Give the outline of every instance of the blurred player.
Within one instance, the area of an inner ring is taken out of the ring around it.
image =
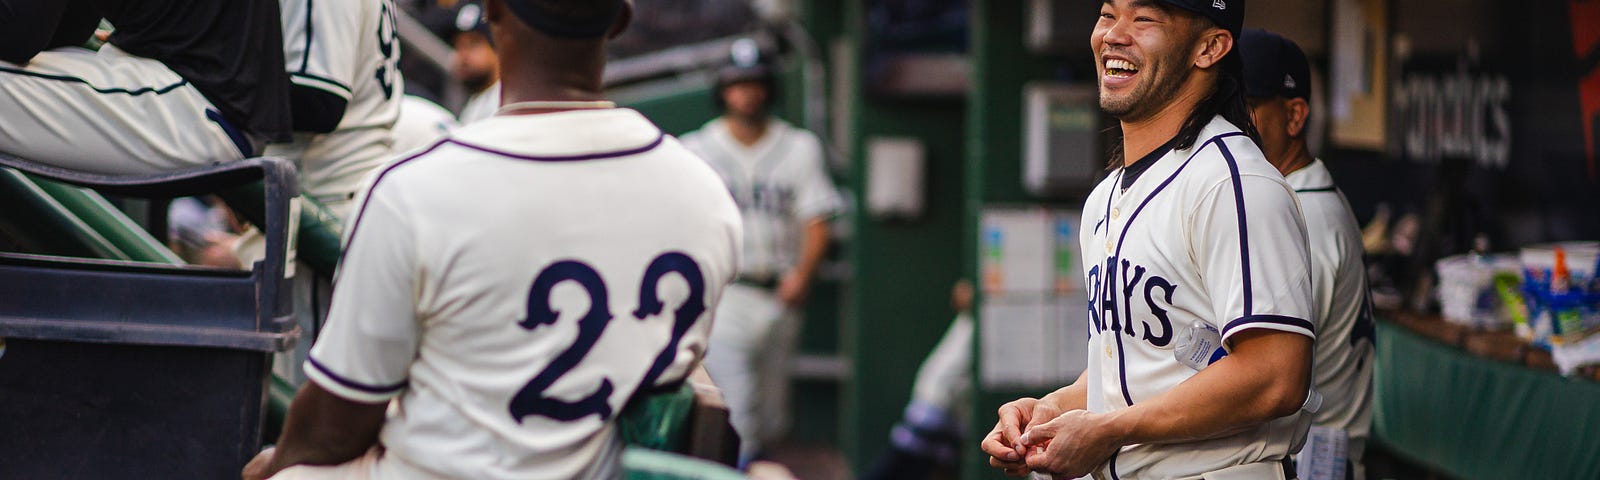
[[[861,479],[865,480],[916,479],[929,478],[937,467],[953,465],[959,457],[966,432],[966,395],[970,392],[971,380],[970,374],[974,325],[971,313],[974,292],[971,282],[961,280],[952,288],[951,305],[956,312],[956,316],[941,339],[919,368],[909,402],[901,420],[891,431],[889,448]]]
[[[278,0],[8,0],[0,5],[0,150],[43,164],[90,172],[112,174],[150,174],[232,161],[257,155],[268,141],[288,141],[290,122],[288,80],[284,74]],[[76,47],[88,40],[103,17],[117,28],[98,52]]]
[[[1293,42],[1270,32],[1250,28],[1242,33],[1239,47],[1244,63],[1246,92],[1254,121],[1260,131],[1262,151],[1295,191],[1306,221],[1318,333],[1314,351],[1314,384],[1325,400],[1315,416],[1308,446],[1296,457],[1302,480],[1364,479],[1360,464],[1371,422],[1374,326],[1365,274],[1361,231],[1348,204],[1323,162],[1313,157],[1307,147],[1311,89],[1310,66],[1303,52]]]
[[[1314,315],[1305,228],[1292,191],[1256,145],[1241,83],[1242,67],[1235,46],[1246,8],[1242,0],[1112,0],[1103,3],[1090,41],[1097,65],[1100,107],[1119,120],[1122,137],[1112,174],[1096,187],[1086,201],[1080,239],[1085,257],[1103,252],[1103,261],[1084,261],[1090,309],[1088,367],[1079,380],[1040,399],[1022,399],[1001,406],[996,428],[981,442],[993,465],[1014,476],[1033,471],[1069,478],[1092,474],[1098,478],[1294,478],[1289,458],[1303,444],[1310,415],[1297,414],[1309,398]]]
[[[293,143],[270,147],[265,154],[297,161],[302,194],[323,204],[341,218],[347,215],[364,178],[389,158],[392,141],[390,131],[398,118],[404,86],[398,66],[400,51],[395,15],[399,13],[390,0],[351,0],[337,1],[281,0],[285,66],[292,82],[291,95],[295,135]]]
[[[621,33],[631,17],[632,5],[621,0],[490,0],[484,7],[504,60],[506,103],[495,117],[461,128],[443,141],[385,166],[366,189],[350,227],[329,321],[306,362],[309,381],[293,401],[278,448],[264,452],[247,466],[244,478],[461,478],[480,479],[619,478],[622,446],[612,419],[634,395],[678,386],[702,357],[711,325],[710,308],[733,277],[741,229],[737,208],[709,167],[639,114],[600,99],[606,39]]]
[[[457,117],[459,124],[467,124],[492,116],[501,103],[501,89],[496,51],[488,32],[488,27],[482,17],[482,5],[476,1],[464,1],[456,7],[447,39],[454,48],[450,69],[452,76],[466,88],[470,95]]]
[[[826,173],[822,145],[815,134],[771,117],[769,108],[774,101],[776,80],[771,66],[764,63],[754,40],[736,41],[732,51],[733,64],[720,70],[714,97],[725,113],[683,137],[684,144],[711,165],[722,177],[740,208],[745,228],[739,277],[717,309],[720,322],[712,338],[713,348],[707,359],[707,370],[722,391],[730,407],[730,420],[741,438],[741,466],[756,457],[765,444],[781,437],[788,427],[788,363],[798,328],[798,312],[826,250],[829,237],[828,221],[838,212],[841,202]]]

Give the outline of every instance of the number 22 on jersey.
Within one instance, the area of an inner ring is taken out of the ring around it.
[[[594,413],[604,422],[615,414],[608,400],[616,389],[609,378],[602,377],[601,382],[591,393],[573,402],[547,396],[546,391],[559,379],[578,365],[594,347],[613,318],[610,308],[608,288],[598,271],[578,260],[564,260],[549,265],[536,276],[528,297],[526,318],[518,324],[529,331],[556,323],[560,313],[550,305],[550,295],[555,286],[566,281],[575,282],[584,289],[590,300],[589,310],[578,319],[579,332],[574,342],[514,395],[509,406],[509,414],[520,424],[527,415],[538,415],[561,421],[576,421]],[[704,277],[698,264],[685,253],[669,252],[657,257],[647,266],[639,289],[638,308],[631,314],[640,322],[659,314],[666,308],[656,290],[666,274],[676,273],[687,282],[689,293],[684,303],[673,312],[673,325],[670,340],[657,356],[638,387],[643,390],[654,385],[674,359],[681,339],[706,310]]]

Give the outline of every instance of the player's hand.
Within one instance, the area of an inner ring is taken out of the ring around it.
[[[806,276],[796,271],[790,271],[782,276],[777,286],[776,291],[777,298],[786,306],[792,308],[800,307],[808,295],[810,279]]]
[[[275,454],[275,448],[269,447],[257,454],[244,468],[241,474],[243,480],[263,480],[267,478],[267,471],[273,461]]]
[[[1122,446],[1122,441],[1116,435],[1105,414],[1096,414],[1083,410],[1073,410],[1029,429],[1019,438],[1018,443],[1028,448],[1025,464],[1029,469],[1054,475],[1058,477],[1075,478],[1087,475],[1104,463]]]
[[[1019,477],[1027,475],[1028,469],[1025,460],[1026,451],[1018,441],[1023,430],[1030,425],[1044,422],[1060,414],[1055,405],[1032,398],[1022,398],[1002,405],[998,411],[998,420],[995,427],[980,444],[980,448],[990,455],[990,465],[1011,476]]]

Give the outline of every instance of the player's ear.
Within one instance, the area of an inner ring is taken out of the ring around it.
[[[1290,137],[1298,138],[1304,133],[1308,123],[1310,110],[1308,102],[1304,99],[1300,98],[1290,98],[1285,103],[1285,107],[1287,118],[1287,132]]]
[[[1234,38],[1228,31],[1215,27],[1207,29],[1201,33],[1196,49],[1195,66],[1202,69],[1206,69],[1219,64],[1222,60],[1234,47]]]
[[[634,0],[624,0],[622,9],[617,19],[611,27],[606,36],[607,40],[614,39],[626,31],[631,22],[634,11]]]

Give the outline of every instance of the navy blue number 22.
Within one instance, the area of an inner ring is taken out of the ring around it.
[[[519,325],[530,331],[556,322],[560,314],[550,306],[550,294],[556,285],[565,281],[576,281],[587,293],[591,301],[589,309],[578,321],[579,333],[573,344],[559,355],[543,370],[514,395],[509,406],[509,414],[520,424],[527,415],[538,415],[561,421],[573,421],[595,414],[604,422],[614,415],[609,399],[616,389],[610,379],[602,377],[600,385],[591,393],[574,402],[545,396],[545,392],[560,378],[577,366],[596,344],[613,317],[609,309],[609,294],[603,279],[593,268],[579,261],[567,260],[550,265],[537,275],[528,297],[527,316]],[[640,321],[662,312],[665,307],[656,290],[665,274],[676,272],[684,278],[690,289],[687,300],[675,311],[671,338],[645,375],[638,388],[643,389],[653,386],[673,360],[681,339],[698,318],[706,311],[704,278],[699,266],[687,255],[675,251],[659,255],[647,268],[640,289],[639,305],[632,315]]]

